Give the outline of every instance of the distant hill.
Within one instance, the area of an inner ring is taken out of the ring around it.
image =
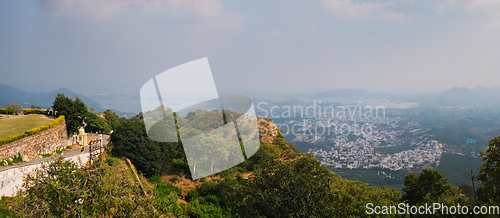
[[[331,90],[314,94],[314,97],[333,98],[348,98],[357,97],[361,98],[374,97],[379,97],[388,98],[392,100],[397,100],[411,102],[429,103],[441,106],[454,106],[477,105],[483,105],[488,106],[495,105],[500,105],[500,86],[490,88],[483,86],[477,86],[469,90],[467,87],[455,87],[436,95],[427,95],[417,94],[413,95],[409,94],[392,94],[381,92],[370,92],[360,89],[341,89]]]
[[[389,94],[381,92],[372,93],[365,91],[367,90],[353,89],[338,89],[336,90],[331,90],[323,92],[317,93],[316,92],[315,97],[328,97],[333,98],[352,97],[385,97],[389,95]]]
[[[73,98],[78,97],[88,106],[96,109],[100,109],[101,107],[100,103],[92,100],[85,96],[71,91],[65,88],[61,88],[54,91],[46,92],[30,92],[23,90],[15,88],[2,84],[0,84],[0,107],[3,107],[7,104],[11,103],[15,103],[20,105],[24,108],[28,108],[32,105],[39,106],[43,108],[47,108],[52,106],[54,100],[58,93],[62,93],[67,97]]]
[[[472,90],[476,92],[489,92],[490,90],[491,89],[484,86],[477,86],[471,89]]]
[[[475,88],[469,89],[465,87],[455,87],[451,89],[445,91],[435,96],[434,100],[438,105],[443,106],[458,106],[476,104],[500,104],[500,86],[498,87],[489,88],[482,86],[476,86]]]

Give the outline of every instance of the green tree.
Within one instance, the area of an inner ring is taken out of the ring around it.
[[[343,179],[339,176],[334,182],[334,190],[335,198],[334,203],[330,205],[337,210],[337,216],[350,217],[396,217],[396,214],[388,215],[378,215],[374,213],[368,214],[371,212],[367,206],[369,203],[373,204],[372,208],[377,205],[390,207],[398,205],[401,194],[393,188],[388,188],[384,186],[380,187],[370,186],[366,183],[356,180],[352,181],[352,180]]]
[[[499,204],[500,202],[500,137],[495,137],[488,143],[488,148],[487,150],[480,152],[484,162],[479,168],[479,173],[477,177],[478,180],[482,181],[482,192],[488,193],[488,195],[494,203]]]
[[[445,186],[447,182],[443,175],[438,171],[427,168],[422,170],[422,173],[418,176],[413,173],[406,176],[404,182],[405,187],[402,189],[405,193],[401,198],[406,201],[411,205],[415,205],[418,203],[423,202],[425,196],[428,195],[432,199],[437,199],[440,195],[444,193],[446,187]]]
[[[59,93],[55,99],[53,103],[52,109],[55,111],[57,116],[64,115],[66,124],[67,130],[68,135],[72,135],[78,133],[78,128],[82,126],[87,113],[87,107],[81,99],[77,97],[74,100]]]
[[[464,194],[469,200],[474,200],[474,191],[472,186],[467,184],[465,184],[458,187],[461,191],[463,195]]]
[[[257,171],[253,177],[249,178],[246,187],[246,198],[243,200],[240,215],[247,217],[331,217],[337,215],[335,209],[331,206],[335,198],[329,172],[320,166],[319,162],[310,154],[289,163],[285,163],[279,160],[273,159],[269,160]]]
[[[422,172],[418,177],[413,173],[406,176],[403,190],[406,193],[401,197],[405,202],[413,206],[418,206],[431,205],[434,203],[440,203],[448,207],[455,206],[459,204],[463,206],[473,207],[474,202],[470,201],[467,202],[465,197],[460,189],[450,184],[448,184],[441,172],[427,168],[422,170]],[[454,215],[447,214],[446,210],[437,212],[436,217],[457,217]],[[415,217],[429,217],[425,214],[422,215],[416,214]]]
[[[107,121],[110,126],[113,130],[118,126],[120,122],[120,118],[112,111],[108,109],[109,110],[103,111],[104,117]]]
[[[21,113],[22,111],[22,106],[18,105],[20,104],[11,103],[7,105],[6,104],[5,108],[9,108],[13,109],[13,111],[17,113]]]
[[[148,138],[145,128],[144,123],[140,121],[124,120],[121,124],[117,126],[113,133],[109,136],[113,147],[111,153],[115,156],[120,157],[124,156],[130,159],[137,169],[147,176],[160,175],[167,173],[171,166],[171,161],[177,158],[181,158],[185,159],[182,147],[177,143],[167,143],[155,142]]]
[[[104,118],[100,117],[94,113],[90,112],[89,111],[86,115],[85,122],[87,124],[85,127],[85,131],[88,132],[96,132],[100,131],[107,134],[109,133],[111,129],[110,128],[107,122]]]

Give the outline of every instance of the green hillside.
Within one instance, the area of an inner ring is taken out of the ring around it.
[[[476,176],[478,173],[478,169],[483,162],[481,158],[475,158],[469,155],[461,155],[449,153],[442,153],[441,160],[439,166],[436,167],[436,170],[442,172],[444,176],[448,179],[448,182],[457,186],[467,184],[471,184],[470,175],[471,168]]]
[[[267,120],[259,120],[260,128],[270,128],[265,131],[258,130],[272,143],[261,142],[259,150],[247,160],[227,170],[198,180],[192,180],[183,147],[180,143],[169,143],[153,141],[148,137],[141,114],[130,119],[115,119],[114,115],[107,113],[106,118],[114,128],[110,137],[111,143],[104,157],[93,167],[78,170],[71,163],[55,162],[35,175],[48,176],[41,180],[36,177],[31,180],[31,188],[19,193],[15,198],[2,198],[0,214],[12,216],[81,217],[127,217],[132,216],[155,217],[371,217],[376,214],[371,213],[367,206],[370,203],[374,205],[395,206],[401,203],[411,203],[411,205],[421,205],[428,201],[442,203],[446,205],[477,205],[481,201],[473,202],[460,188],[444,183],[444,176],[438,171],[427,169],[421,175],[399,173],[394,181],[400,183],[404,176],[404,187],[397,187],[404,191],[404,195],[392,188],[388,188],[382,185],[393,185],[391,179],[375,184],[368,184],[361,182],[367,177],[379,176],[373,170],[367,170],[334,172],[323,166],[310,154],[302,153],[294,146],[287,142],[279,132],[273,131],[274,124]],[[196,128],[200,130],[211,129],[223,124],[212,117],[217,116],[218,111],[206,112],[198,111],[188,117],[177,117],[177,123],[186,128]],[[124,158],[129,158],[141,176],[134,180],[125,165]],[[379,217],[400,217],[394,214],[390,215],[378,214]],[[480,198],[488,199],[488,194],[478,194]],[[205,119],[204,123],[192,123],[200,119]],[[70,171],[72,176],[61,176],[49,177],[53,175],[67,175]],[[36,210],[42,206],[51,210]],[[138,188],[143,184],[142,193]],[[446,170],[447,166],[443,165],[441,169]],[[360,180],[348,180],[356,178]]]

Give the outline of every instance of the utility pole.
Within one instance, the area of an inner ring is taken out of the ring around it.
[[[470,169],[471,175],[471,181],[473,189],[474,202],[475,200],[476,202],[476,196],[474,184],[475,175],[473,175],[472,170],[473,169]]]
[[[94,141],[90,141],[89,145],[90,155],[90,159],[92,164],[94,164],[94,161],[96,161],[98,156],[100,155],[100,148],[96,148],[96,145],[99,146],[98,143],[100,142],[97,140],[92,140]]]

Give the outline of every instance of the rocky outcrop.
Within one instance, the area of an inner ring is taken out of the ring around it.
[[[265,144],[271,145],[274,139],[278,134],[278,129],[274,123],[269,119],[258,118],[258,124],[259,132],[262,138],[261,137],[261,141]]]

